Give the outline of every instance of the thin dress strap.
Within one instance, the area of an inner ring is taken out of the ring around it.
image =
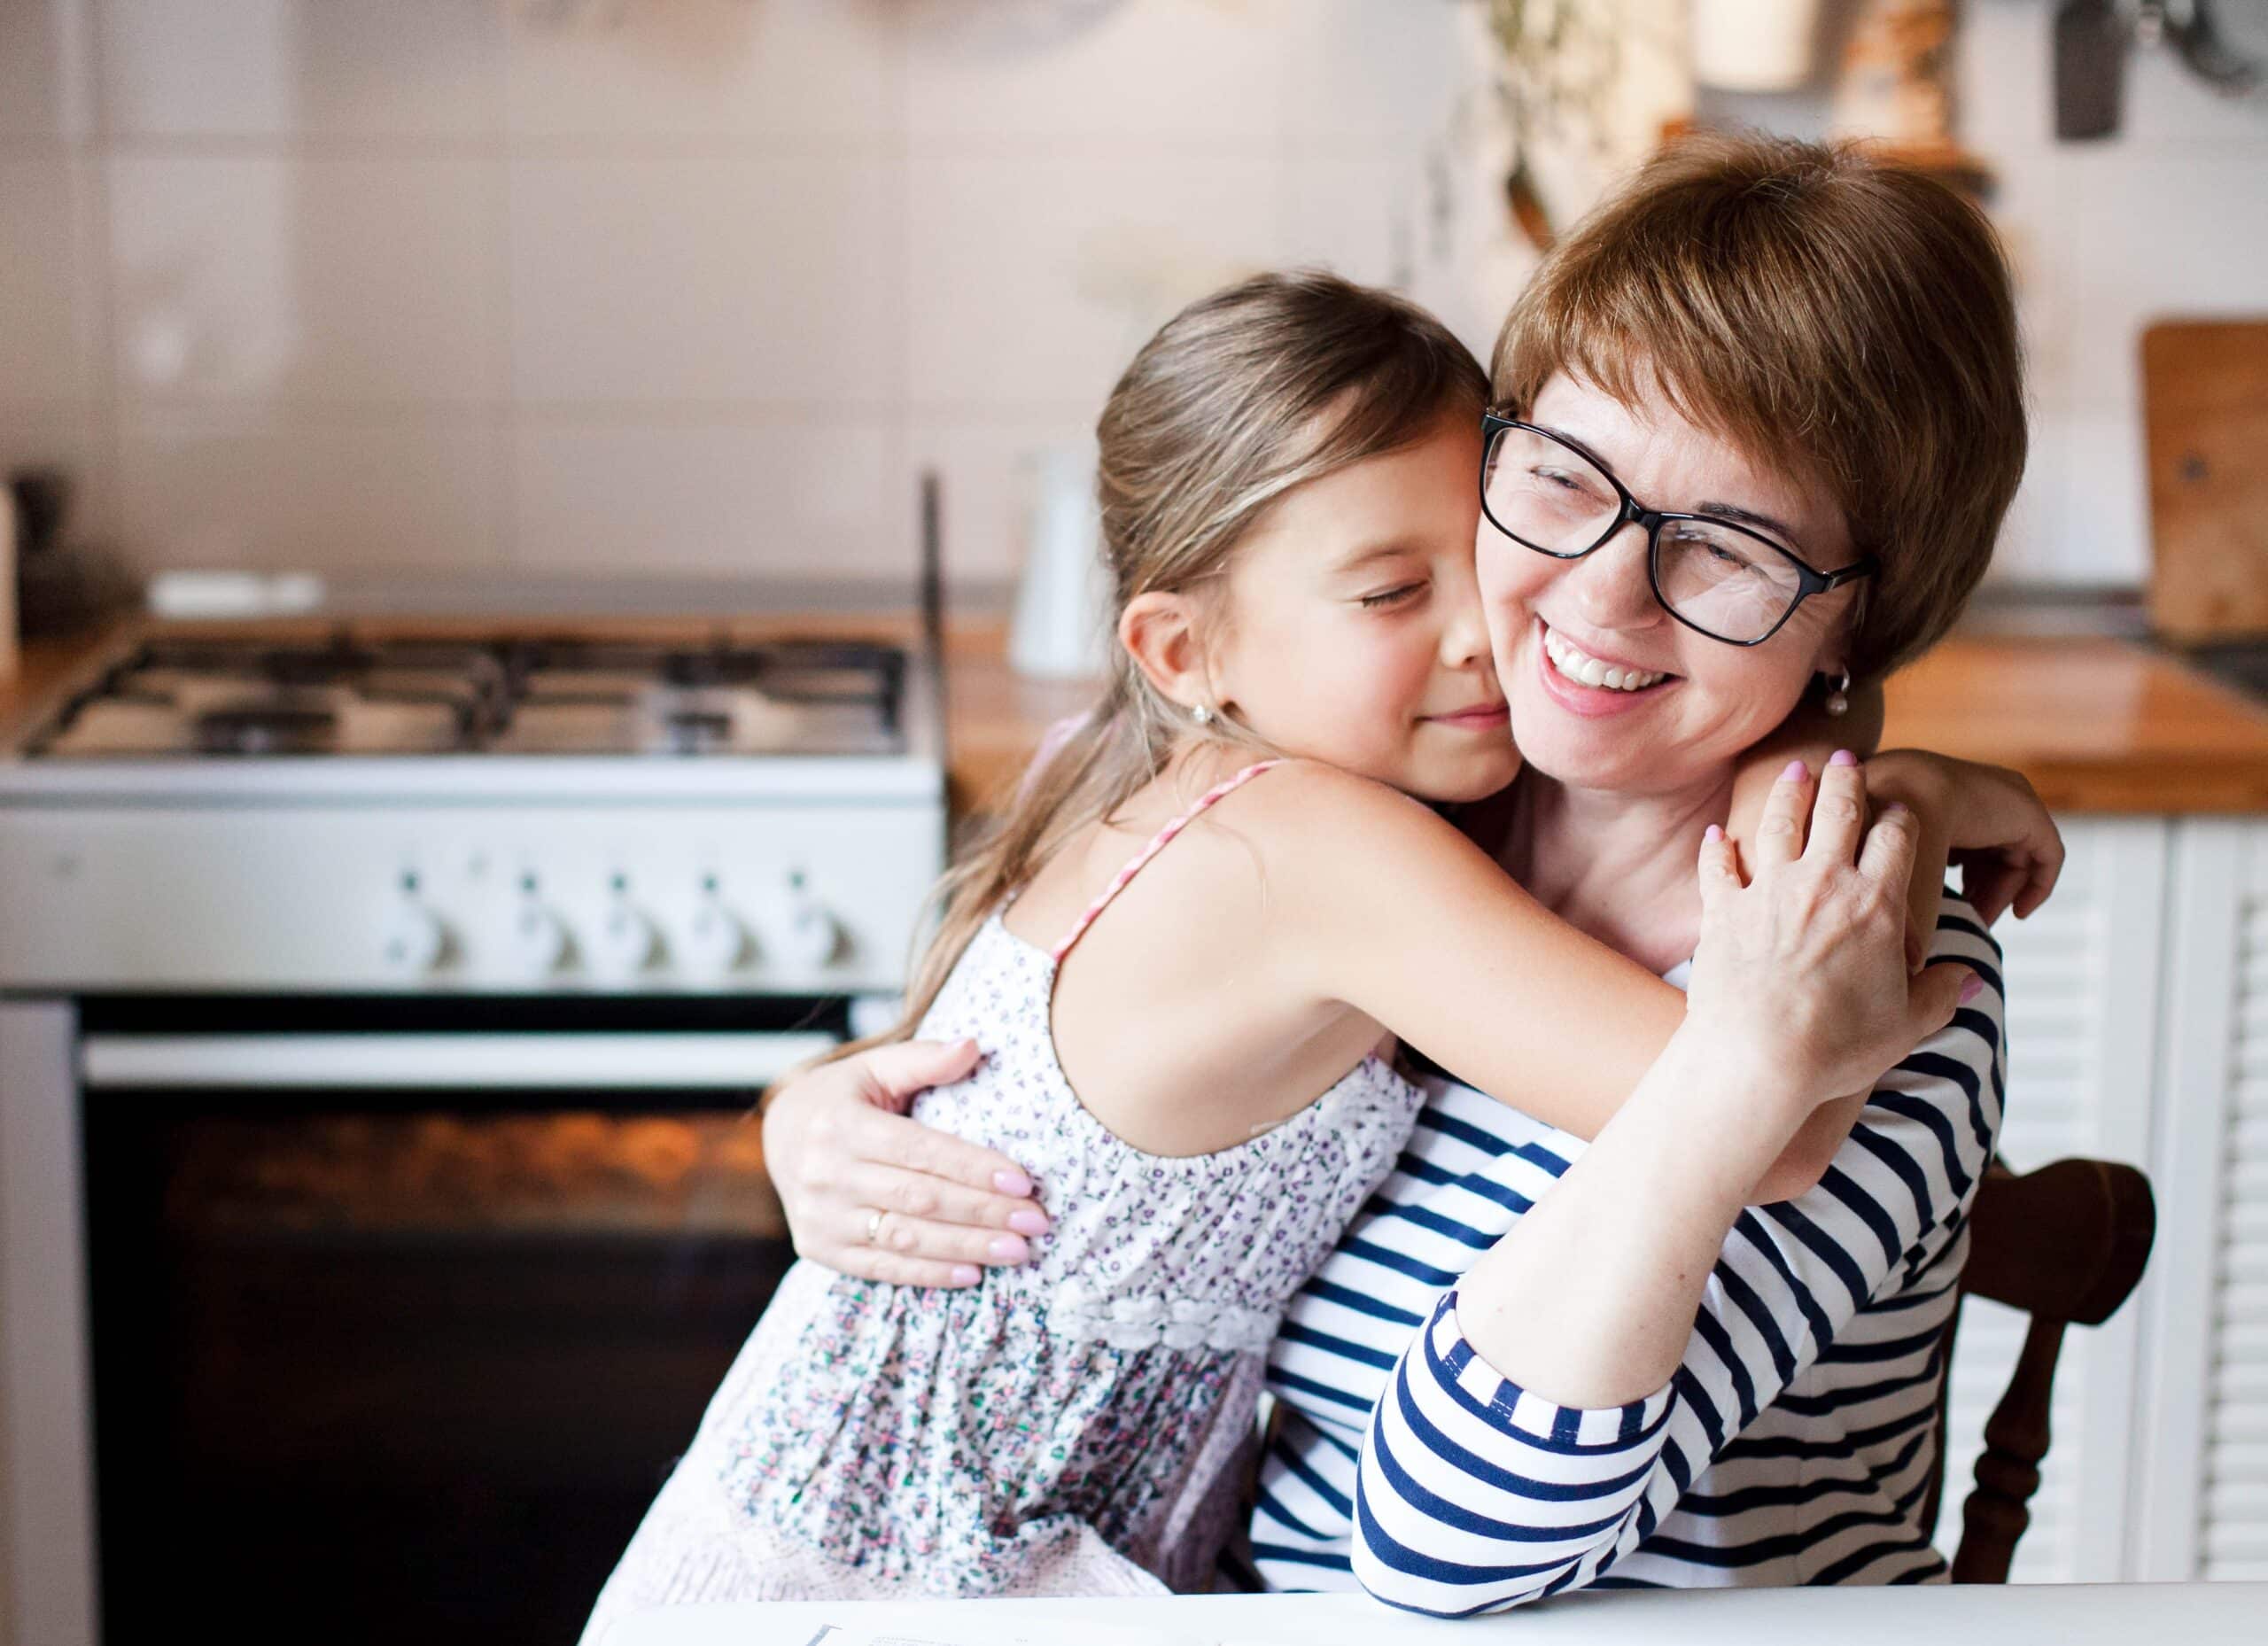
[[[1115,876],[1104,890],[1093,900],[1071,929],[1051,951],[1052,960],[1059,964],[1110,903],[1164,847],[1198,817],[1252,779],[1281,762],[1270,758],[1249,765],[1209,789],[1185,811],[1165,824],[1146,847]]]

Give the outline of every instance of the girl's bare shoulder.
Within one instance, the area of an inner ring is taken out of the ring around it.
[[[1425,804],[1390,786],[1317,761],[1285,759],[1246,783],[1207,814],[1210,827],[1189,832],[1213,843],[1198,854],[1226,867],[1254,859],[1277,881],[1329,887],[1348,873],[1407,860],[1411,855],[1471,849],[1454,826]]]

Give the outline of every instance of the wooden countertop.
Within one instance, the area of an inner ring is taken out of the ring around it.
[[[2110,639],[2018,638],[1958,635],[1897,678],[1890,686],[1885,746],[1915,746],[2016,767],[2031,780],[2053,809],[2070,813],[2268,813],[2268,709],[2140,646]],[[1006,666],[1001,625],[975,621],[951,629],[947,646],[948,733],[953,804],[965,813],[1010,790],[1047,725],[1085,706],[1090,692],[1082,683],[1027,681]],[[906,619],[832,616],[821,620],[688,618],[547,625],[548,629],[695,641],[725,633],[752,639],[791,626],[803,633],[907,633]],[[124,625],[94,638],[27,642],[18,678],[0,685],[0,726],[13,728],[101,653],[145,625]],[[298,621],[287,624],[166,625],[168,633],[330,633],[340,625]],[[473,621],[350,623],[353,632],[478,633],[509,625]]]

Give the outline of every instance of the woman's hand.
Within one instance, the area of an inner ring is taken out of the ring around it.
[[[857,1277],[902,1285],[965,1287],[979,1282],[983,1267],[1019,1265],[1029,1257],[1028,1238],[1045,1233],[1049,1222],[1033,1198],[1033,1182],[1014,1161],[908,1118],[907,1110],[921,1091],[965,1078],[980,1060],[976,1044],[910,1041],[882,1046],[811,1070],[775,1091],[765,1103],[762,1120],[764,1159],[784,1207],[797,1254]]]
[[[1906,899],[1920,832],[1911,810],[1895,802],[1868,827],[1863,770],[1855,763],[1828,765],[1815,787],[1801,762],[1789,765],[1765,804],[1744,880],[1740,851],[1720,830],[1711,829],[1699,861],[1704,912],[1689,991],[1688,1030],[1767,1073],[1767,1089],[1789,1098],[1795,1114],[1871,1087],[1876,1078],[1950,1021],[1958,1005],[1982,984],[1968,968],[1945,964],[1910,974],[1906,960]]]
[[[2026,918],[2051,896],[2067,855],[2060,832],[2031,783],[2020,773],[2004,767],[1959,760],[1919,750],[1901,749],[1877,755],[1866,765],[1868,794],[1878,805],[1897,799],[1921,811],[1933,833],[1942,834],[1951,862],[1962,869],[1963,894],[1988,926],[2012,907],[2018,920]],[[1925,842],[1923,865],[1930,861]]]

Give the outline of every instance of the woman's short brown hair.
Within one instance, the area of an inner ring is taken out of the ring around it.
[[[1860,583],[1848,667],[1860,678],[1883,676],[1941,638],[1983,575],[2023,469],[2027,444],[2019,346],[2009,276],[1996,237],[1976,206],[1937,181],[1865,151],[1755,136],[1689,137],[1655,159],[1554,247],[1510,314],[1495,349],[1492,385],[1499,405],[1522,411],[1562,371],[1641,408],[1654,396],[1758,461],[1827,485],[1844,510],[1857,554],[1878,556],[1881,571]]]

